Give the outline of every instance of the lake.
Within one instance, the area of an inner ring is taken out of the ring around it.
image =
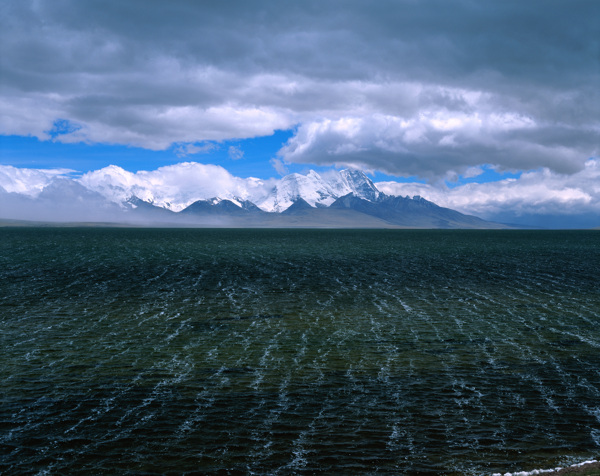
[[[83,228],[0,228],[0,422],[0,473],[48,474],[81,472],[270,474],[361,473],[406,474],[487,474],[577,463],[600,454],[600,231],[292,230]]]

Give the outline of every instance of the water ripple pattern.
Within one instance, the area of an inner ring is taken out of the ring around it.
[[[138,473],[342,474],[492,474],[571,464],[598,456],[600,443],[600,232],[341,230],[197,230],[74,228],[0,228],[0,470],[3,474]]]

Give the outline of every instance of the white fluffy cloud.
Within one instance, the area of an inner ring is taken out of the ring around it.
[[[236,198],[256,200],[264,194],[270,182],[252,178],[245,179],[233,176],[223,167],[192,162],[187,162],[163,167],[151,171],[140,171],[132,173],[114,165],[84,174],[78,181],[88,189],[99,193],[116,203],[120,203],[134,196],[159,206],[175,211],[179,211],[195,201],[214,197],[229,198]]]
[[[479,97],[470,99],[472,108],[463,111],[444,108],[422,108],[411,115],[392,115],[374,114],[322,120],[301,125],[296,133],[280,151],[280,156],[287,162],[313,163],[327,165],[341,163],[354,164],[402,176],[419,176],[425,178],[441,178],[449,173],[470,174],[482,163],[494,164],[501,169],[526,170],[544,166],[559,172],[571,173],[581,170],[586,159],[598,152],[598,148],[585,143],[573,144],[569,147],[550,141],[537,140],[543,135],[550,135],[568,126],[564,124],[551,126],[536,123],[534,118],[514,112],[496,112]]]
[[[11,166],[0,165],[0,188],[9,193],[14,193],[36,198],[42,191],[46,187],[52,183],[56,178],[65,177],[74,172],[73,170],[60,168],[61,169],[39,169],[19,168]]]
[[[387,182],[381,182],[376,184],[379,189],[385,193],[395,195],[419,195],[440,205],[491,220],[508,221],[524,224],[530,219],[532,225],[541,225],[544,216],[562,217],[563,221],[570,217],[585,216],[597,220],[586,226],[600,226],[600,159],[589,159],[582,170],[574,174],[559,174],[546,168],[525,173],[518,178],[513,178],[487,183],[471,183],[451,188],[442,185],[436,186],[430,184]]]

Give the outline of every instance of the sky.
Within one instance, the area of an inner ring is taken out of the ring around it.
[[[351,167],[363,169],[389,193],[417,193],[439,204],[492,219],[538,221],[568,226],[600,226],[600,2],[593,0],[387,0],[251,1],[135,0],[4,0],[0,6],[0,166],[5,176],[28,175],[20,169],[33,169],[73,176],[115,165],[131,172],[160,170],[191,162],[222,167],[234,177],[278,178],[288,173]]]

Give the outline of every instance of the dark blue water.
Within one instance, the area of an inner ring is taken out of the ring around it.
[[[134,473],[312,474],[316,473],[481,474],[549,467],[581,461],[600,454],[600,232],[474,231],[215,230],[0,228],[0,471],[5,474]]]

